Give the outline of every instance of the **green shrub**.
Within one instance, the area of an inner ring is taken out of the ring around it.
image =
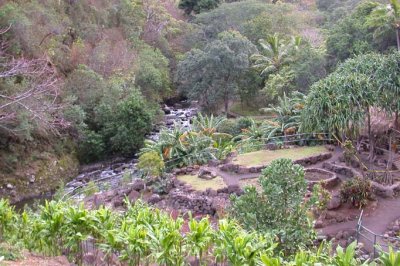
[[[92,181],[88,182],[88,183],[84,189],[84,192],[85,196],[91,196],[98,192],[99,192],[99,188],[97,184],[93,181]]]
[[[150,109],[141,95],[139,91],[135,91],[126,99],[122,101],[115,107],[106,104],[97,109],[98,122],[101,128],[99,132],[103,137],[106,144],[107,150],[108,153],[121,154],[129,156],[134,154],[143,144],[146,134],[150,132],[152,125],[152,114]]]
[[[78,146],[78,152],[80,161],[85,162],[89,162],[98,160],[103,158],[105,153],[106,147],[102,135],[93,131],[89,130],[87,130],[84,135]]]
[[[154,151],[144,153],[139,157],[139,161],[137,167],[141,170],[147,175],[154,176],[159,176],[163,173],[165,166],[164,162],[158,153]]]
[[[307,215],[315,203],[313,199],[304,204],[304,198],[307,191],[307,184],[304,175],[304,170],[302,166],[293,164],[291,160],[287,159],[279,159],[273,161],[268,167],[264,169],[259,179],[259,183],[261,187],[261,192],[258,192],[254,186],[245,187],[243,195],[238,197],[234,195],[231,199],[232,202],[231,213],[247,230],[256,230],[260,232],[275,234],[281,244],[280,248],[288,252],[293,252],[302,246],[311,244],[314,236],[312,227]]]
[[[233,136],[236,136],[241,133],[238,129],[236,121],[231,119],[228,119],[224,121],[218,126],[218,132],[229,134]]]
[[[236,130],[240,133],[241,133],[243,129],[247,129],[251,127],[254,122],[250,117],[242,117],[238,119],[236,123]]]
[[[364,178],[356,177],[351,179],[344,182],[341,186],[340,191],[340,195],[342,202],[346,203],[347,202],[351,203],[353,206],[361,208],[367,204],[369,199],[372,197],[372,187],[370,181]]]

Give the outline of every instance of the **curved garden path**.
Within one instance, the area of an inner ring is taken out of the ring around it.
[[[379,198],[377,209],[373,213],[368,216],[364,216],[362,224],[364,226],[376,234],[383,235],[391,222],[400,217],[400,198],[395,198],[389,199]],[[323,235],[334,235],[340,231],[347,230],[356,230],[358,220],[351,221],[335,224],[319,229],[318,232]],[[364,244],[365,249],[370,252],[373,252],[373,245],[370,241],[360,238],[360,242]],[[382,238],[378,237],[377,240],[378,245],[385,243]],[[370,239],[372,236],[368,234]]]

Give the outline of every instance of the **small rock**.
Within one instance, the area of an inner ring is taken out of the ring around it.
[[[123,198],[115,198],[113,202],[113,206],[116,208],[123,206]]]
[[[240,187],[239,185],[229,185],[227,188],[228,195],[229,194],[235,194],[240,195],[244,192],[243,191]]]
[[[324,227],[323,226],[323,222],[321,220],[317,220],[314,225],[314,228],[317,229]]]
[[[7,189],[12,190],[14,187],[12,184],[8,183],[6,186]]]
[[[148,203],[153,204],[160,202],[162,199],[160,196],[161,195],[155,194],[154,194],[148,199]]]
[[[10,193],[11,196],[15,198],[16,196],[17,198],[17,192],[14,190],[13,189]]]
[[[343,233],[344,232],[340,231],[336,234],[335,238],[338,239],[342,239],[343,237]]]
[[[328,202],[327,207],[328,210],[333,210],[339,208],[341,205],[341,200],[339,196],[333,196],[335,197],[331,197],[333,198]]]
[[[31,175],[30,179],[29,177],[29,182],[32,183],[36,182],[35,181],[35,176],[33,175]]]
[[[134,178],[136,179],[133,179],[132,184],[131,186],[133,190],[140,191],[144,189],[145,187],[145,183],[142,179],[138,178]]]
[[[132,190],[128,196],[130,202],[133,203],[137,201],[140,197],[141,194],[137,191],[136,190]]]

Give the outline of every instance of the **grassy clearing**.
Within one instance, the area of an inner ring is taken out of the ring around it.
[[[267,165],[272,161],[276,159],[283,158],[287,158],[293,160],[295,160],[319,154],[327,151],[324,146],[315,146],[313,147],[302,147],[290,149],[275,150],[275,151],[268,150],[264,150],[243,154],[237,156],[233,161],[234,163],[245,166],[254,166]]]
[[[234,102],[230,108],[231,111],[237,114],[244,116],[260,116],[264,114],[261,111],[260,113],[260,108],[253,106],[249,106],[245,104],[241,104],[240,102]]]
[[[213,179],[209,180],[202,179],[197,177],[197,175],[180,175],[182,176],[177,176],[178,180],[182,181],[192,186],[193,189],[200,191],[204,191],[209,188],[216,190],[219,189],[226,187],[226,185],[223,179],[219,176]]]

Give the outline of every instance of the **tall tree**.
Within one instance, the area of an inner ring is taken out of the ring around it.
[[[383,110],[387,111],[390,115],[394,114],[394,125],[396,129],[399,129],[400,97],[400,81],[398,75],[400,72],[400,52],[395,52],[384,57],[381,64],[376,72],[375,77],[379,85],[380,93],[380,105]]]
[[[380,35],[388,31],[395,31],[396,35],[397,47],[398,51],[400,51],[400,3],[396,0],[389,0],[389,5],[379,5],[370,15],[367,20],[367,25],[376,27],[374,34],[376,35]]]
[[[250,66],[250,55],[257,51],[256,47],[246,38],[236,31],[230,31],[221,33],[218,40],[213,41],[202,50],[194,49],[187,53],[186,58],[178,64],[178,68],[176,78],[180,90],[188,95],[191,100],[198,100],[203,108],[208,111],[217,111],[219,104],[223,102],[226,115],[229,110],[229,102],[236,96],[240,82],[246,72]]]

